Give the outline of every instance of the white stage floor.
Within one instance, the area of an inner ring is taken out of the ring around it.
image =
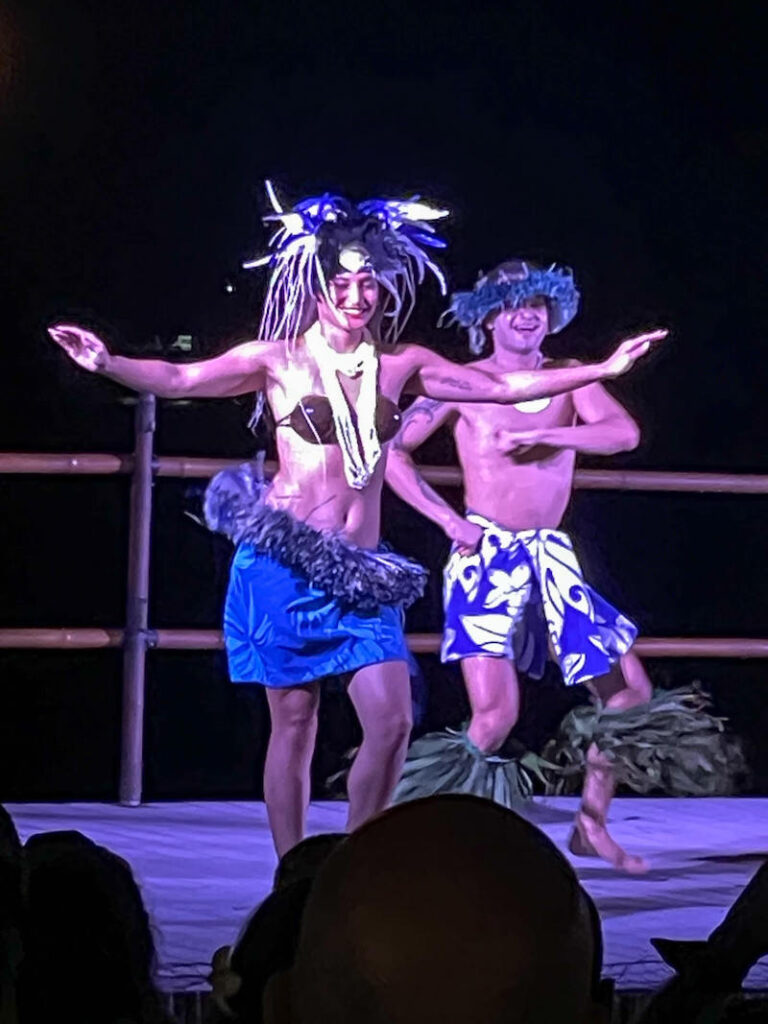
[[[150,804],[131,809],[104,803],[7,804],[23,840],[41,830],[76,829],[123,856],[133,867],[154,922],[158,948],[160,985],[164,991],[204,990],[212,951],[234,940],[245,917],[269,892],[275,862],[263,804],[254,802],[179,802]],[[703,939],[720,919],[768,853],[768,798],[656,799],[616,799],[611,818],[615,835],[626,847],[651,859],[652,872],[639,878],[620,875],[598,861],[570,857],[601,912],[605,938],[604,974],[614,977],[620,989],[649,989],[670,976],[648,941],[652,936],[685,939]],[[574,797],[537,800],[536,822],[563,849],[575,803]],[[310,831],[342,831],[347,807],[341,801],[312,804]],[[765,958],[749,975],[748,986],[768,991],[768,962]]]

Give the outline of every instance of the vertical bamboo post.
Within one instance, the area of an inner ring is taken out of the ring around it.
[[[137,806],[141,803],[142,785],[145,676],[148,616],[150,543],[152,504],[153,452],[156,401],[154,394],[140,394],[138,400],[135,417],[135,452],[130,501],[127,600],[123,663],[122,734],[119,799],[124,806]]]

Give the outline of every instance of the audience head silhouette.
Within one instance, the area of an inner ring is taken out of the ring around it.
[[[597,998],[602,953],[599,924],[594,908],[567,861],[540,831],[506,808],[469,796],[442,796],[400,805],[371,821],[337,847],[320,870],[308,898],[293,968],[271,978],[265,996],[265,1020],[272,1024],[417,1024],[427,1021],[462,1024],[550,1024],[561,1021],[580,1024],[604,1019]]]
[[[107,1024],[114,1021],[148,1024],[165,1019],[152,979],[154,946],[149,919],[130,867],[124,860],[77,832],[54,832],[33,836],[25,846],[28,875],[28,931],[21,977],[20,1006],[22,1019],[34,1024],[55,1019],[77,1020],[79,1024]]]

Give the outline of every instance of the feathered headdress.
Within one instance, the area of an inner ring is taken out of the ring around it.
[[[383,340],[396,341],[415,305],[416,289],[429,270],[438,280],[442,294],[446,293],[445,277],[439,267],[428,255],[424,248],[444,248],[447,243],[436,235],[430,222],[445,217],[448,211],[431,208],[417,196],[407,200],[374,199],[355,204],[340,196],[329,194],[305,199],[288,210],[283,209],[271,182],[266,181],[266,190],[273,212],[264,218],[265,222],[278,222],[280,227],[270,240],[271,253],[244,263],[246,269],[269,265],[272,269],[260,329],[262,339],[294,341],[302,329],[308,301],[321,292],[330,303],[328,280],[342,270],[369,268],[387,293],[383,313]]]
[[[549,333],[558,333],[576,316],[580,297],[571,269],[553,264],[546,270],[520,260],[511,260],[485,275],[480,277],[472,291],[458,292],[452,295],[450,304],[443,317],[448,323],[456,323],[468,329],[470,350],[478,355],[482,351],[485,341],[483,325],[488,316],[505,308],[515,308],[528,299],[541,295],[546,299],[549,310]]]

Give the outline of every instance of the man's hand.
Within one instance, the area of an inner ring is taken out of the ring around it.
[[[669,331],[665,329],[658,329],[624,340],[616,349],[601,365],[607,378],[620,376],[628,371],[638,359],[647,354],[652,346],[667,337]]]
[[[502,430],[499,439],[502,449],[508,454],[522,455],[534,448],[546,444],[547,429],[533,429],[524,431],[516,430]]]
[[[485,531],[477,524],[463,518],[459,518],[451,524],[450,529],[446,531],[449,537],[457,547],[458,552],[463,556],[475,554]]]
[[[60,346],[77,365],[90,372],[99,372],[105,370],[109,359],[109,352],[104,342],[94,334],[75,325],[57,324],[47,329],[48,333],[56,344]]]

